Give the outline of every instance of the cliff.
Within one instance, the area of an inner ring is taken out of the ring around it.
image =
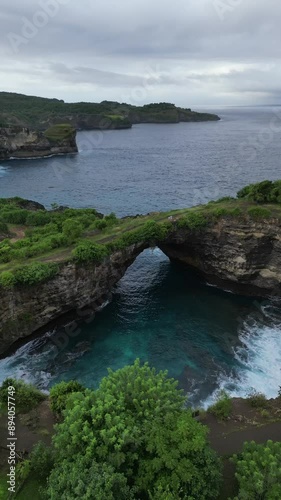
[[[76,142],[76,133],[75,129],[68,125],[60,125],[49,129],[44,132],[33,130],[26,128],[18,127],[0,128],[0,160],[3,160],[13,158],[32,158],[43,157],[60,154],[73,153],[77,152],[78,150]]]
[[[22,127],[29,127],[33,129],[43,130],[51,126],[63,123],[68,123],[78,130],[83,130],[100,129],[98,130],[131,128],[134,123],[170,123],[206,121],[216,121],[220,119],[217,115],[206,113],[197,113],[188,109],[178,107],[173,104],[164,102],[148,104],[143,106],[136,106],[124,103],[120,103],[113,101],[104,101],[100,103],[87,102],[71,103],[66,103],[62,100],[55,99],[51,99],[12,93],[0,92],[0,126],[7,127],[19,126]]]
[[[228,216],[222,216],[216,221],[202,228],[194,229],[179,226],[175,218],[172,223],[172,230],[163,238],[155,241],[148,238],[135,244],[130,244],[122,250],[115,250],[99,264],[91,263],[78,264],[68,259],[59,263],[60,269],[57,275],[48,281],[32,286],[16,286],[10,289],[0,288],[0,311],[1,327],[0,340],[2,353],[12,345],[16,340],[25,338],[66,314],[75,318],[79,317],[78,310],[89,307],[93,311],[97,310],[108,298],[113,288],[136,258],[147,247],[157,245],[170,259],[195,269],[210,283],[239,294],[258,297],[281,296],[281,219],[253,220],[248,217],[236,218]],[[163,213],[160,218],[163,222]]]

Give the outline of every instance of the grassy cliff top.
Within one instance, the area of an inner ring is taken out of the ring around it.
[[[67,124],[59,124],[51,127],[47,129],[44,133],[47,139],[51,140],[52,141],[60,141],[68,139],[72,137],[75,132],[75,130],[71,125]]]
[[[199,231],[213,225],[220,219],[230,219],[236,224],[252,221],[268,223],[269,219],[276,221],[278,226],[281,219],[281,203],[276,201],[258,202],[253,199],[253,187],[248,187],[238,193],[239,199],[225,198],[201,206],[164,212],[159,212],[141,216],[119,219],[112,213],[104,217],[93,209],[74,209],[68,208],[60,209],[56,207],[49,212],[40,206],[19,198],[5,199],[0,199],[0,284],[4,282],[13,283],[14,281],[10,274],[19,275],[22,268],[26,269],[30,266],[52,267],[51,274],[55,273],[54,265],[59,265],[72,261],[80,263],[89,261],[99,263],[116,250],[121,250],[135,243],[145,242],[151,246],[166,239],[169,234],[182,229],[187,229],[193,231]],[[276,183],[267,184],[267,197],[271,186],[276,196]],[[255,196],[261,197],[259,189],[254,185]],[[261,191],[264,191],[264,183],[261,183]]]
[[[174,104],[168,103],[155,103],[142,106],[133,106],[125,103],[121,103],[110,101],[104,101],[100,103],[78,102],[80,103],[66,103],[62,100],[44,98],[13,93],[0,92],[0,126],[16,125],[32,127],[43,129],[49,124],[61,119],[69,117],[73,118],[87,115],[94,115],[106,118],[113,117],[113,122],[123,120],[133,122],[146,121],[149,117],[157,122],[161,120],[169,122],[173,122],[181,116],[184,121],[198,121],[201,117],[204,122],[204,120],[215,120],[219,119],[218,115],[193,112],[189,109],[178,108]]]

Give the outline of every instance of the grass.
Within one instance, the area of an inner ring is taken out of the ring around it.
[[[59,124],[51,127],[47,129],[44,133],[45,137],[50,140],[53,141],[61,141],[69,138],[73,135],[74,129],[71,125],[67,124]]]
[[[255,203],[242,199],[223,198],[225,199],[194,207],[155,213],[134,218],[117,219],[108,215],[104,229],[97,229],[96,224],[101,222],[91,209],[74,210],[70,209],[64,214],[56,212],[29,212],[25,210],[26,221],[37,219],[38,226],[34,227],[23,224],[16,224],[9,220],[19,216],[13,212],[20,209],[12,199],[5,206],[5,200],[0,200],[0,216],[8,225],[10,237],[0,244],[0,273],[7,271],[14,274],[23,264],[46,263],[54,263],[63,264],[73,260],[73,251],[78,244],[84,242],[89,242],[100,245],[111,245],[112,250],[119,240],[144,227],[150,221],[154,221],[159,225],[170,222],[171,230],[189,229],[193,231],[203,231],[205,227],[214,225],[221,219],[250,220],[252,212],[266,215],[271,214],[271,218],[281,220],[281,205],[273,204],[258,208]],[[68,240],[63,238],[63,222],[65,218],[74,220],[84,224],[81,231],[82,235],[72,241],[68,234]],[[62,236],[60,243],[55,248],[51,247],[50,238]],[[7,251],[10,255],[7,261],[1,258],[1,251]],[[24,238],[17,236],[20,231],[28,233]],[[48,225],[44,224],[44,218],[48,219]],[[58,126],[60,131],[65,126]]]

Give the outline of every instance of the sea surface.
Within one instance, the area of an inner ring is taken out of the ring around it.
[[[265,393],[269,397],[275,397],[281,384],[281,310],[279,302],[261,302],[216,289],[201,281],[189,271],[170,263],[159,249],[143,251],[114,290],[113,301],[95,316],[95,320],[82,323],[75,337],[67,340],[63,329],[48,332],[45,336],[24,345],[13,355],[0,361],[0,380],[13,375],[35,383],[46,391],[54,382],[75,378],[89,387],[96,387],[109,368],[116,369],[134,361],[137,357],[159,369],[168,370],[169,375],[179,380],[179,384],[186,392],[193,406],[210,404],[220,389],[226,389],[232,396],[245,396],[254,390]],[[281,178],[281,106],[262,107],[230,107],[206,109],[217,113],[223,118],[220,122],[186,123],[171,125],[135,125],[131,130],[78,132],[79,154],[35,160],[14,160],[0,163],[0,197],[18,196],[39,201],[49,208],[53,203],[76,207],[94,207],[105,214],[113,211],[119,216],[131,215],[191,206],[236,193],[244,185],[266,179],[275,180]]]

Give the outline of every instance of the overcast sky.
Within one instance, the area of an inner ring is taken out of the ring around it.
[[[168,101],[184,106],[229,104],[234,105],[281,103],[281,68],[280,64],[281,44],[281,0],[63,0],[1,0],[0,23],[0,90],[10,91],[63,99],[67,101],[88,101],[115,100],[139,105],[147,102]]]

